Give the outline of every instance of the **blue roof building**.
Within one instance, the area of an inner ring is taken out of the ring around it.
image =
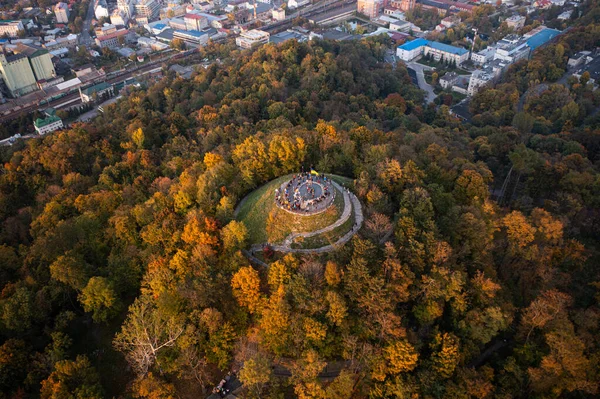
[[[432,48],[440,51],[452,54],[458,55],[459,56],[468,53],[468,50],[454,46],[446,44],[433,41],[430,41],[427,45]]]
[[[407,51],[411,51],[423,46],[428,45],[429,41],[423,38],[420,38],[407,42],[398,47],[398,49],[404,50]]]
[[[397,56],[404,61],[410,61],[424,54],[426,55],[431,54],[436,61],[444,60],[445,61],[450,62],[454,61],[457,66],[468,59],[469,50],[462,48],[442,43],[427,40],[423,38],[419,38],[406,43],[405,43],[397,48]]]
[[[555,29],[546,28],[537,33],[529,38],[526,43],[530,47],[532,51],[543,45],[557,36],[562,32]]]

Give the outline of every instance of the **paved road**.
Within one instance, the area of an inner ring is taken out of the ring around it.
[[[432,86],[426,82],[424,75],[424,70],[435,70],[435,68],[420,64],[416,62],[407,62],[407,67],[415,71],[417,76],[418,84],[419,88],[420,88],[426,92],[426,103],[432,103],[437,96],[434,91]]]
[[[94,6],[95,0],[90,0],[85,20],[84,21],[82,31],[79,38],[80,44],[84,45],[89,48],[94,42],[90,35],[89,30],[91,26],[91,20],[95,17],[94,10]]]

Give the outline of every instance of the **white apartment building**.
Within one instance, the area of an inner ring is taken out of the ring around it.
[[[157,0],[139,0],[135,6],[135,10],[137,15],[142,17],[146,17],[149,19],[155,18],[159,15],[160,11],[161,3]]]
[[[194,14],[185,14],[184,21],[186,26],[186,30],[195,30],[200,31],[208,27],[208,21],[206,17],[200,15]]]
[[[110,16],[107,4],[105,0],[96,0],[95,5],[94,11],[96,19],[107,18]]]
[[[130,19],[133,17],[135,8],[134,7],[134,1],[132,0],[118,0],[117,3],[117,8],[120,12],[121,10],[127,18]]]
[[[261,30],[253,29],[253,30],[242,32],[239,37],[236,38],[236,45],[242,48],[246,49],[250,48],[254,45],[259,44],[265,44],[269,42],[270,37],[269,33]]]
[[[0,22],[0,36],[7,35],[10,37],[18,37],[19,31],[24,31],[24,27],[23,23],[19,20],[4,20]]]
[[[477,70],[473,72],[470,78],[468,87],[467,92],[469,96],[473,96],[477,92],[479,88],[489,83],[494,79],[494,75],[487,71],[481,70]]]
[[[496,48],[492,46],[491,46],[482,50],[477,53],[472,53],[471,55],[471,59],[475,64],[482,65],[494,59]]]
[[[61,2],[60,2],[55,5],[54,10],[57,22],[67,24],[69,21],[69,11],[67,3]]]
[[[129,19],[124,11],[123,11],[119,9],[115,9],[111,15],[110,18],[111,24],[117,26],[127,26]]]

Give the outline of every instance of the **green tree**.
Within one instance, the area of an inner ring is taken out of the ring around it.
[[[86,312],[91,312],[95,322],[104,322],[115,315],[120,309],[120,303],[112,285],[105,277],[92,277],[78,297]]]

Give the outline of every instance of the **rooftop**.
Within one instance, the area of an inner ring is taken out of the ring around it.
[[[39,118],[34,121],[34,125],[36,128],[40,128],[48,125],[55,122],[61,121],[60,117],[54,116],[48,116],[47,118],[43,119]]]
[[[197,20],[203,19],[207,18],[201,15],[189,13],[187,14],[185,14],[184,18],[187,19],[195,19]]]
[[[119,30],[103,36],[97,37],[96,40],[103,41],[113,39],[113,38],[125,35],[130,32],[126,29],[122,29],[120,30]]]
[[[261,39],[269,35],[268,33],[260,30],[252,29],[252,30],[244,32],[240,35],[242,36],[249,39]]]
[[[551,40],[555,37],[559,35],[561,31],[554,29],[546,28],[529,38],[527,41],[528,46],[530,47],[532,51]]]
[[[195,30],[190,30],[186,31],[182,30],[175,30],[174,33],[174,35],[181,36],[192,36],[198,38],[202,37],[202,36],[206,35],[206,33]]]
[[[400,49],[408,51],[411,51],[423,46],[428,45],[429,41],[423,38],[419,38],[405,43],[398,47]]]
[[[102,82],[95,85],[86,88],[81,90],[82,93],[88,96],[92,95],[94,93],[108,89],[111,85],[105,82]]]
[[[453,46],[446,44],[433,41],[430,41],[427,45],[432,48],[445,52],[454,54],[458,55],[462,55],[468,53],[468,50],[454,46]]]

